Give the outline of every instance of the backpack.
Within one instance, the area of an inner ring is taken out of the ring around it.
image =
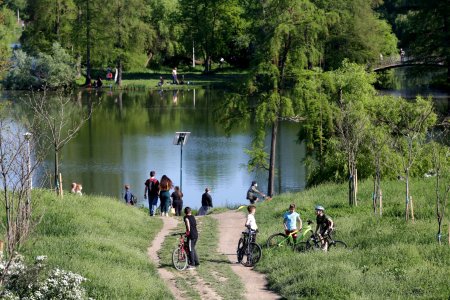
[[[149,193],[154,195],[158,194],[159,190],[159,181],[157,180],[158,179],[153,178],[149,179],[149,183],[148,190],[149,188]]]

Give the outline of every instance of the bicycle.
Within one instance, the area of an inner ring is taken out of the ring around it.
[[[322,244],[320,239],[318,235],[314,233],[312,233],[310,238],[307,241],[298,243],[295,248],[297,251],[302,252],[306,252],[312,250],[323,250]],[[327,250],[334,249],[332,248],[342,249],[346,249],[348,245],[344,242],[340,240],[334,240],[331,235],[331,232],[322,237],[327,241],[328,245]]]
[[[171,235],[174,236],[179,235],[180,237],[179,243],[177,247],[178,248],[175,248],[172,254],[172,261],[173,265],[177,270],[181,271],[187,268],[188,264],[189,246],[188,248],[187,236],[183,233],[175,233]]]
[[[296,239],[294,239],[293,235],[299,233],[299,230],[294,231],[287,235],[284,233],[276,233],[270,236],[267,241],[266,244],[267,248],[284,247],[288,246],[293,248],[294,250],[296,246],[296,245],[300,243],[304,238],[308,232],[312,232],[312,221],[308,220],[307,222],[308,224]]]
[[[262,250],[259,244],[255,243],[255,231],[249,230],[242,232],[242,235],[238,242],[237,253],[238,262],[245,266],[251,267],[258,263],[262,256]],[[246,256],[246,260],[244,259]]]

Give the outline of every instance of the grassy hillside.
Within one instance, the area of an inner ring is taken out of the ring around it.
[[[97,299],[168,299],[172,298],[162,281],[158,277],[156,268],[149,260],[147,256],[147,248],[156,234],[162,226],[161,220],[156,218],[150,219],[145,212],[112,199],[104,197],[84,196],[80,197],[67,194],[63,199],[57,198],[49,192],[36,192],[34,199],[37,214],[44,212],[43,218],[32,237],[21,251],[28,257],[33,257],[39,255],[48,255],[49,265],[57,266],[80,274],[88,279],[86,286],[90,296]]]
[[[447,299],[450,294],[450,286],[448,282],[450,275],[450,248],[447,244],[442,246],[437,245],[436,239],[437,223],[434,217],[434,181],[432,179],[412,182],[412,194],[414,198],[415,223],[404,221],[404,182],[386,182],[383,187],[384,214],[382,218],[373,216],[371,205],[371,181],[360,184],[359,201],[358,207],[350,208],[347,203],[347,192],[346,185],[324,185],[296,194],[286,194],[258,206],[256,214],[256,219],[261,232],[258,238],[259,243],[264,244],[270,234],[283,230],[282,215],[292,201],[296,203],[303,220],[311,219],[315,221],[314,204],[322,204],[326,209],[326,213],[332,217],[337,227],[335,238],[343,240],[350,246],[350,250],[325,252],[295,253],[289,249],[264,250],[262,261],[257,266],[257,270],[267,274],[271,288],[275,290],[288,299],[295,299],[300,297],[330,299],[401,299],[415,297],[431,299]]]

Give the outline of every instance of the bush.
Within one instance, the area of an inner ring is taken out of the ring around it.
[[[73,85],[76,77],[76,71],[73,60],[70,56],[58,43],[53,43],[51,55],[43,53],[39,53],[36,57],[29,56],[21,50],[14,50],[13,65],[7,75],[5,82],[5,88],[10,89],[18,90],[47,88],[49,89],[66,88]]]
[[[37,256],[34,265],[29,266],[25,264],[21,255],[16,255],[10,263],[3,260],[0,261],[0,273],[3,274],[3,284],[0,288],[0,298],[5,299],[27,299],[31,300],[46,299],[87,299],[86,290],[82,287],[82,283],[87,280],[79,275],[71,272],[62,270],[57,268],[53,269],[48,272],[46,266],[46,256]]]

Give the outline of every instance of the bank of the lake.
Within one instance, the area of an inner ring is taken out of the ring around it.
[[[105,197],[65,195],[62,199],[49,192],[35,190],[33,197],[35,219],[43,216],[32,235],[21,251],[29,259],[39,255],[47,255],[50,267],[58,267],[78,273],[87,278],[86,286],[89,296],[95,299],[172,299],[171,295],[163,282],[158,276],[155,265],[150,262],[147,255],[147,249],[153,239],[162,226],[161,220],[157,218],[150,219],[145,211]]]
[[[296,203],[303,220],[315,220],[314,206],[321,203],[326,209],[326,214],[332,217],[336,227],[335,238],[345,241],[351,247],[346,251],[295,253],[289,249],[264,250],[262,261],[257,265],[256,270],[267,274],[270,287],[288,299],[304,298],[309,299],[405,299],[415,297],[431,299],[446,299],[450,294],[450,286],[447,281],[450,276],[450,250],[446,235],[444,245],[440,246],[436,242],[437,224],[435,216],[435,201],[434,178],[412,180],[411,193],[414,199],[415,222],[404,220],[404,181],[385,182],[382,184],[383,194],[383,217],[374,216],[372,209],[371,193],[373,185],[370,181],[362,182],[359,187],[358,206],[350,208],[347,202],[347,184],[326,184],[295,194],[284,194],[258,206],[256,214],[256,218],[260,231],[258,240],[261,244],[265,243],[270,234],[283,231],[282,214],[287,210],[290,203]],[[448,219],[444,227],[444,233],[448,233]]]

